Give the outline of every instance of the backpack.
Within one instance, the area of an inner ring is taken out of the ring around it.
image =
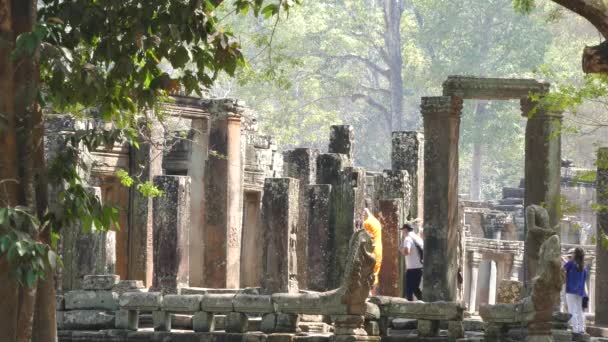
[[[424,256],[424,252],[422,247],[417,243],[415,239],[412,238],[412,240],[418,252],[420,259],[421,264],[423,264]]]

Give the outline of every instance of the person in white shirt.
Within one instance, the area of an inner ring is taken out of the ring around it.
[[[406,260],[406,270],[404,278],[405,288],[405,298],[410,301],[414,301],[414,295],[418,300],[422,300],[422,293],[420,289],[420,285],[422,280],[423,270],[423,254],[424,244],[422,238],[414,232],[414,228],[409,224],[405,223],[401,229],[405,231],[405,235],[402,243],[400,249],[401,254],[405,256]]]

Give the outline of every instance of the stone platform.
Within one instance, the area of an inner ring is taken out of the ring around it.
[[[151,329],[142,329],[138,331],[114,330],[86,331],[58,331],[59,342],[83,342],[87,341],[112,342],[332,342],[331,339],[335,337],[328,334],[319,334],[303,336],[292,334],[267,334],[252,332],[243,334],[219,332],[207,333],[200,333],[183,330],[173,330],[170,332],[156,332]],[[380,342],[380,337],[376,338],[365,336],[367,341]]]

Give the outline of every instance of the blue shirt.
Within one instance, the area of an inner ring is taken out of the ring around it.
[[[586,296],[585,286],[588,272],[584,267],[582,271],[578,271],[576,263],[574,260],[569,260],[563,267],[566,272],[566,293],[578,295],[582,297]]]

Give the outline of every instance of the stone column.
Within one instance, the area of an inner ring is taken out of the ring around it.
[[[331,185],[323,184],[321,185],[310,185],[306,187],[308,196],[307,200],[308,202],[308,260],[309,269],[308,276],[308,290],[323,292],[329,290],[329,275],[332,255],[331,250],[331,246],[332,240],[330,234],[330,207]]]
[[[190,159],[188,174],[191,180],[191,217],[189,270],[190,268],[190,286],[203,286],[204,282],[204,233],[203,228],[205,224],[205,218],[203,212],[205,198],[204,194],[204,176],[205,166],[208,156],[209,128],[209,120],[206,116],[202,118],[192,118],[191,128],[192,136]]]
[[[410,213],[412,198],[412,193],[411,178],[407,171],[403,170],[398,171],[388,170],[384,170],[382,177],[382,181],[379,199],[400,199],[402,202],[402,206],[400,222],[404,222],[407,220]]]
[[[400,199],[386,199],[379,202],[379,218],[382,228],[382,244],[383,254],[381,267],[379,275],[379,283],[378,294],[386,296],[400,297],[402,293],[400,284],[401,282],[401,274],[399,244],[399,230],[402,221],[403,201]]]
[[[490,262],[490,276],[489,285],[488,300],[488,304],[492,305],[496,304],[496,299],[497,277],[497,266],[496,261],[492,260]]]
[[[354,130],[352,126],[348,125],[333,125],[330,129],[330,140],[328,149],[328,153],[334,153],[343,154],[347,156],[351,161],[354,157],[354,149],[355,139]]]
[[[355,221],[361,219],[364,206],[364,194],[365,178],[364,171],[359,168],[348,167],[344,169],[336,185],[332,185],[330,224],[332,243],[331,248],[333,255],[331,259],[329,287],[332,289],[339,287],[345,270],[349,249],[350,239],[355,230]]]
[[[94,274],[111,274],[115,273],[116,256],[116,237],[115,232],[111,230],[106,232],[99,231],[92,227],[90,232],[84,233],[82,223],[68,228],[62,231],[62,245],[61,252],[64,265],[62,275],[62,291],[81,289],[81,284],[84,276]],[[101,189],[98,187],[90,187],[86,189],[101,200]]]
[[[412,192],[409,214],[412,218],[423,219],[424,179],[424,134],[419,132],[411,131],[405,132],[392,132],[392,147],[391,158],[393,170],[405,170],[409,173]]]
[[[593,259],[592,264],[590,269],[589,278],[589,282],[588,286],[589,294],[589,305],[588,309],[589,313],[595,313],[596,288],[596,261],[594,260]]]
[[[308,203],[308,185],[316,183],[317,164],[318,150],[303,148],[298,148],[284,152],[284,176],[294,178],[299,180],[299,201],[300,205],[299,210],[297,249],[298,273],[298,283],[301,288],[307,288],[309,264],[308,263]]]
[[[469,258],[470,274],[470,284],[469,307],[469,312],[476,312],[477,292],[477,288],[479,271],[479,267],[481,260],[481,254],[474,252],[469,253],[470,260]]]
[[[542,108],[535,108],[536,104],[527,99],[521,99],[522,115],[528,118],[525,137],[525,194],[524,203],[525,207],[534,204],[540,205],[544,203],[548,211],[552,228],[559,223],[559,217],[558,208],[560,199],[561,141],[560,129],[562,117],[561,113],[549,113]]]
[[[129,279],[136,280],[142,280],[147,287],[152,286],[153,270],[153,198],[144,196],[136,187],[131,187],[130,192],[129,223],[130,227],[128,269]],[[161,125],[155,121],[143,123],[139,127],[148,131],[147,138],[140,134],[139,141],[139,148],[130,147],[129,155],[130,171],[131,175],[139,175],[140,182],[153,181],[154,177],[162,174],[163,146],[164,133]]]
[[[423,296],[425,301],[436,301],[440,300],[451,301],[457,299],[458,255],[458,246],[460,242],[458,222],[458,150],[460,115],[462,107],[462,98],[444,96],[440,97],[422,97],[421,111],[424,121],[425,147],[424,223],[425,245],[424,280]]]
[[[186,176],[155,176],[154,185],[164,192],[163,196],[155,197],[153,201],[154,239],[154,274],[152,287],[154,291],[161,291],[165,293],[177,293],[177,287],[188,286],[189,282],[189,249],[190,227],[190,178]]]
[[[229,113],[224,117],[214,118],[211,123],[209,144],[210,148],[210,153],[205,172],[205,205],[204,214],[206,223],[204,229],[205,242],[204,249],[205,262],[204,275],[204,286],[216,288],[238,288],[240,284],[240,253],[242,220],[243,174],[241,158],[241,147],[240,116]]]
[[[511,270],[510,280],[519,281],[519,277],[520,273],[523,263],[523,256],[520,254],[515,254],[514,256],[513,254],[513,259],[512,263]]]
[[[278,293],[298,293],[297,270],[297,255],[296,251],[299,197],[299,180],[291,178],[265,178],[264,191],[262,202],[262,220],[264,236],[263,255],[263,267],[262,286],[263,292],[267,294]]]
[[[601,206],[597,216],[596,274],[595,285],[595,323],[597,326],[608,327],[608,250],[604,247],[603,242],[608,234],[608,147],[603,147],[598,150],[597,157],[597,172],[596,189],[597,203]]]

